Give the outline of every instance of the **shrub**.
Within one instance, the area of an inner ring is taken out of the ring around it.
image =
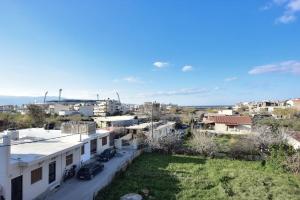
[[[174,153],[178,151],[182,148],[182,141],[178,134],[170,134],[166,136],[161,138],[152,140],[150,139],[146,141],[147,144],[151,151],[157,152],[170,153]]]
[[[209,134],[205,132],[194,132],[191,140],[192,148],[195,152],[205,156],[214,156],[217,150],[217,146],[214,140],[214,136]]]
[[[292,146],[289,145],[285,143],[280,143],[282,144],[274,144],[270,146],[270,154],[267,159],[267,164],[273,168],[274,169],[282,169],[286,168],[285,166],[287,158],[292,156],[295,152]]]
[[[293,173],[298,174],[300,173],[300,153],[299,151],[294,154],[288,157],[284,163],[285,168],[289,171]]]

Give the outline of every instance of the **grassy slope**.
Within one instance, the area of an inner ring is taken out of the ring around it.
[[[150,199],[160,199],[164,200],[175,199],[240,199],[278,199],[287,200],[300,199],[300,178],[293,175],[274,171],[261,167],[260,162],[255,162],[220,159],[204,159],[197,157],[189,156],[149,154],[143,154],[134,162],[124,174],[114,180],[111,186],[100,192],[98,199],[110,200],[114,199],[118,200],[122,195],[133,192],[140,193],[145,188],[150,190]]]

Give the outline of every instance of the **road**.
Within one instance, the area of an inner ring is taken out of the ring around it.
[[[104,170],[93,178],[92,180],[84,181],[74,178],[67,181],[56,191],[51,192],[46,198],[46,200],[92,200],[94,195],[101,189],[108,185],[112,180],[116,172],[120,170],[127,163],[134,158],[137,153],[137,150],[120,150],[115,157],[108,162],[104,164]]]

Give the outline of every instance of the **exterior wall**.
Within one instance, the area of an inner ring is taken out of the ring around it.
[[[6,199],[10,199],[10,193],[9,175],[8,177],[9,169],[9,164],[10,150],[10,146],[1,146],[4,145],[10,145],[10,138],[7,136],[2,137],[4,138],[0,138],[0,143],[1,147],[0,148],[0,197],[6,197]]]
[[[160,138],[165,137],[171,133],[173,133],[171,132],[176,130],[174,130],[175,126],[175,122],[174,125],[163,125],[154,130],[154,134],[153,135],[154,139],[156,139],[156,140]]]
[[[90,141],[87,142],[83,144],[84,148],[84,153],[85,154],[81,155],[81,162],[83,163],[89,160],[90,158],[91,160],[90,145]]]
[[[79,107],[79,110],[78,111],[81,115],[89,117],[94,115],[94,106],[90,105],[91,106],[83,106]]]
[[[228,110],[222,110],[218,111],[218,114],[227,115],[233,115],[233,110],[232,110],[226,109]]]
[[[119,101],[109,99],[107,100],[101,101],[96,104],[94,108],[94,115],[97,116],[107,116],[112,115],[120,111],[120,109],[121,105]]]
[[[136,119],[128,120],[112,121],[108,122],[110,121],[105,121],[97,120],[97,119],[95,120],[99,128],[117,127],[124,127],[133,125],[137,123],[139,121]]]
[[[251,125],[238,125],[236,128],[238,131],[245,132],[251,132]]]
[[[216,123],[215,125],[215,129],[216,131],[220,131],[221,133],[221,131],[242,132],[251,132],[251,125],[239,125],[232,127],[225,125],[227,124],[222,124]]]
[[[22,175],[23,179],[23,200],[29,200],[34,199],[41,196],[44,193],[53,189],[57,186],[61,184],[62,178],[65,172],[65,170],[70,168],[74,165],[76,165],[78,170],[82,163],[87,161],[91,158],[90,149],[90,140],[95,139],[91,137],[87,141],[82,144],[77,145],[60,153],[50,156],[45,157],[43,160],[39,160],[35,161],[28,166],[19,166],[17,163],[9,165],[9,156],[7,151],[4,151],[5,148],[0,148],[1,152],[0,157],[1,166],[0,164],[0,185],[2,186],[5,193],[5,199],[9,200],[11,191],[11,180],[17,177]],[[42,179],[35,183],[31,185],[31,171],[36,169],[42,167]],[[97,136],[97,153],[100,153],[106,149],[109,148],[110,144],[109,135],[107,135],[107,145],[102,146],[102,136]],[[55,181],[49,184],[49,164],[55,161],[56,163],[56,177]],[[73,163],[66,167],[66,156],[72,154],[73,154]],[[81,147],[83,144],[85,148],[85,151],[83,155],[81,155]],[[7,168],[5,168],[5,159],[8,159],[6,163]],[[9,152],[10,147],[6,148]]]
[[[52,104],[54,105],[50,105],[49,108],[49,113],[52,114],[59,114],[59,111],[66,110],[70,110],[70,106],[69,105],[57,104]]]
[[[28,200],[36,198],[44,192],[52,189],[56,186],[61,184],[62,177],[66,169],[70,168],[74,164],[80,167],[81,156],[81,152],[79,147],[74,148],[74,149],[64,152],[59,155],[51,157],[47,157],[47,159],[31,165],[27,167],[20,168],[17,164],[12,166],[9,173],[10,179],[12,179],[22,175],[23,177],[23,199]],[[34,184],[31,184],[31,171],[36,169],[42,166],[42,179]],[[49,185],[49,163],[56,161],[56,180]],[[70,166],[66,166],[66,156],[72,154],[73,154],[73,162]],[[10,180],[9,183],[10,185]]]
[[[215,130],[218,131],[227,131],[227,125],[223,124],[215,123]]]
[[[99,154],[105,150],[106,149],[110,147],[110,145],[109,136],[106,136],[107,140],[107,141],[106,145],[102,146],[102,142],[103,138],[99,138],[97,141],[97,153]]]

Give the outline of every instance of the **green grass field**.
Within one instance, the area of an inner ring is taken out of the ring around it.
[[[144,199],[158,199],[164,200],[179,199],[186,200],[190,199],[205,200],[225,199],[248,200],[256,199],[259,200],[269,200],[273,199],[282,200],[293,200],[300,199],[300,178],[294,175],[273,170],[261,166],[260,162],[231,160],[227,159],[207,159],[193,156],[171,155],[164,155],[151,153],[145,153],[138,157],[134,162],[126,171],[115,179],[110,186],[101,191],[96,199],[101,200],[119,200],[122,195],[129,193],[140,193],[144,189],[148,189],[151,193]]]

